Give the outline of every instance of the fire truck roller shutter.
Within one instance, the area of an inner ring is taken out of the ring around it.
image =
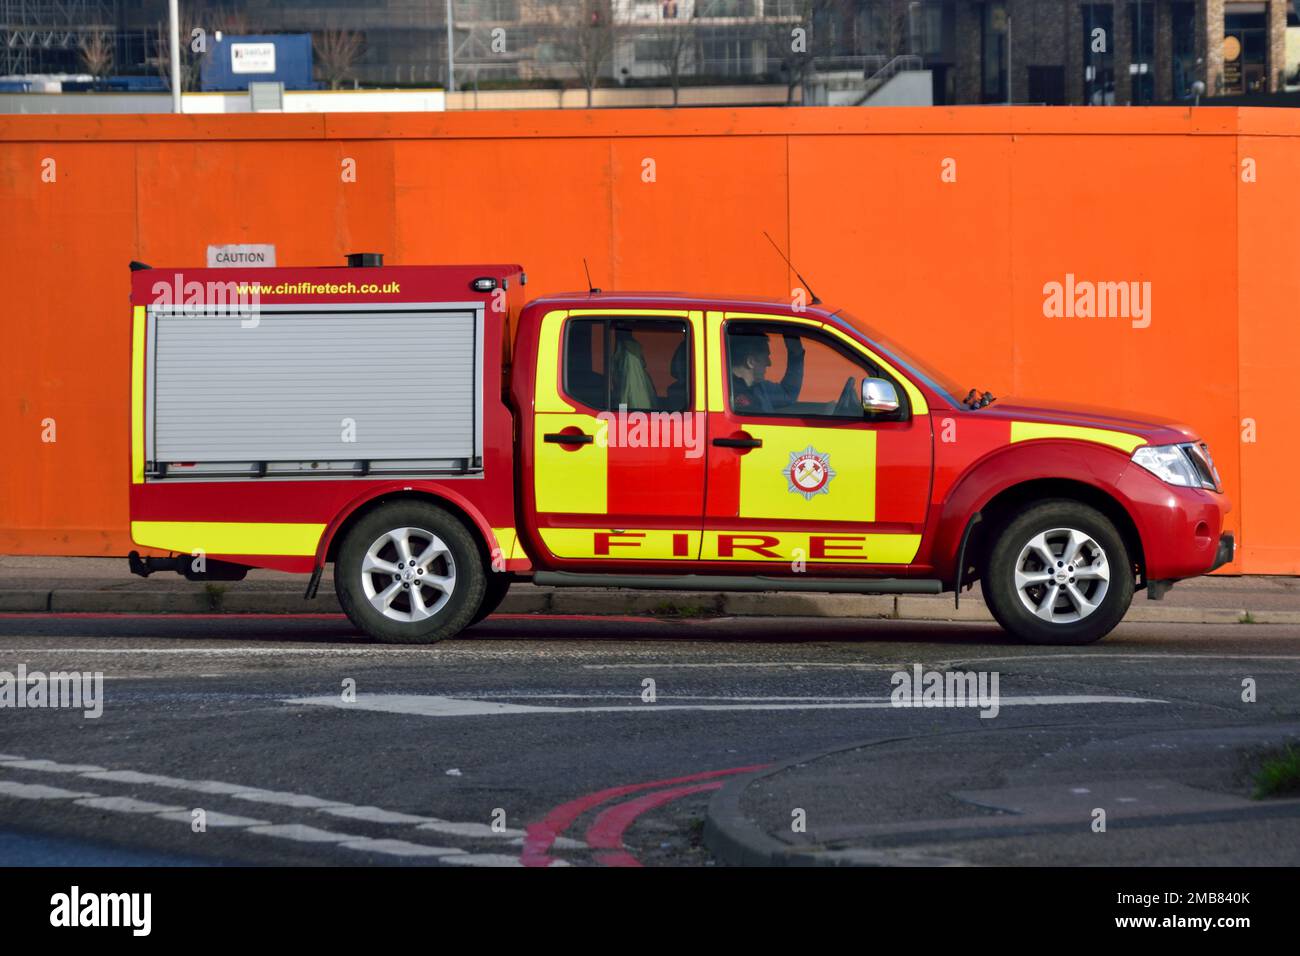
[[[409,471],[473,470],[481,461],[482,314],[474,305],[415,306],[373,311],[355,306],[332,310],[316,306],[276,309],[265,307],[254,324],[237,316],[150,311],[154,343],[147,458],[152,462],[205,464],[296,463],[285,467],[332,469],[360,461],[379,471],[386,465]]]

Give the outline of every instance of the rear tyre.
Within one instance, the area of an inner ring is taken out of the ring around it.
[[[470,626],[477,624],[495,612],[507,595],[511,584],[512,575],[504,572],[494,572],[486,575],[486,583],[484,597],[480,607],[470,622]]]
[[[336,593],[343,609],[355,626],[377,641],[388,643],[426,644],[449,638],[468,626],[484,600],[485,578],[481,552],[469,530],[454,516],[431,503],[406,500],[383,506],[359,520],[347,533],[340,546],[335,564]]]
[[[1026,642],[1045,645],[1080,645],[1100,640],[1121,621],[1135,593],[1132,565],[1122,538],[1109,518],[1095,509],[1075,501],[1060,499],[1036,503],[1010,522],[995,539],[980,582],[984,598],[995,618],[1007,631]]]

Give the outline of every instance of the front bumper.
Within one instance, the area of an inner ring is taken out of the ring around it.
[[[1168,485],[1138,466],[1130,463],[1117,482],[1116,491],[1133,519],[1141,539],[1146,579],[1150,581],[1170,581],[1203,575],[1222,565],[1224,524],[1231,507],[1227,497],[1218,492]]]
[[[1235,555],[1235,535],[1231,532],[1224,532],[1220,536],[1214,562],[1208,571],[1211,572],[1232,561]]]
[[[1235,553],[1235,538],[1233,532],[1223,532],[1219,537],[1214,563],[1204,573],[1209,573],[1233,560]],[[1161,600],[1165,594],[1180,578],[1148,580],[1146,586],[1148,600]]]

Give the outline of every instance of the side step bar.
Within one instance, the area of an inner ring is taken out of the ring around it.
[[[944,583],[937,579],[865,578],[861,579],[799,578],[761,576],[653,575],[583,574],[565,572],[537,571],[533,576],[533,584],[556,587],[599,587],[639,589],[750,592],[770,591],[873,594],[938,594],[944,591]]]

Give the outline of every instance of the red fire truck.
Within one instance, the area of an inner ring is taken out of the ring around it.
[[[1097,641],[1122,619],[1137,589],[1157,599],[1178,579],[1207,573],[1233,558],[1234,539],[1222,526],[1229,507],[1207,446],[1188,427],[1115,412],[1023,404],[964,389],[859,320],[818,304],[677,294],[584,292],[523,301],[525,274],[518,265],[384,266],[380,255],[358,254],[337,268],[155,269],[133,262],[130,515],[132,540],[172,556],[130,557],[137,574],[170,568],[193,578],[239,579],[253,566],[309,574],[308,599],[330,561],[340,604],[357,627],[381,642],[428,643],[454,635],[493,612],[512,583],[706,590],[959,594],[978,580],[991,612],[1008,631],[1032,643],[1073,644]]]

